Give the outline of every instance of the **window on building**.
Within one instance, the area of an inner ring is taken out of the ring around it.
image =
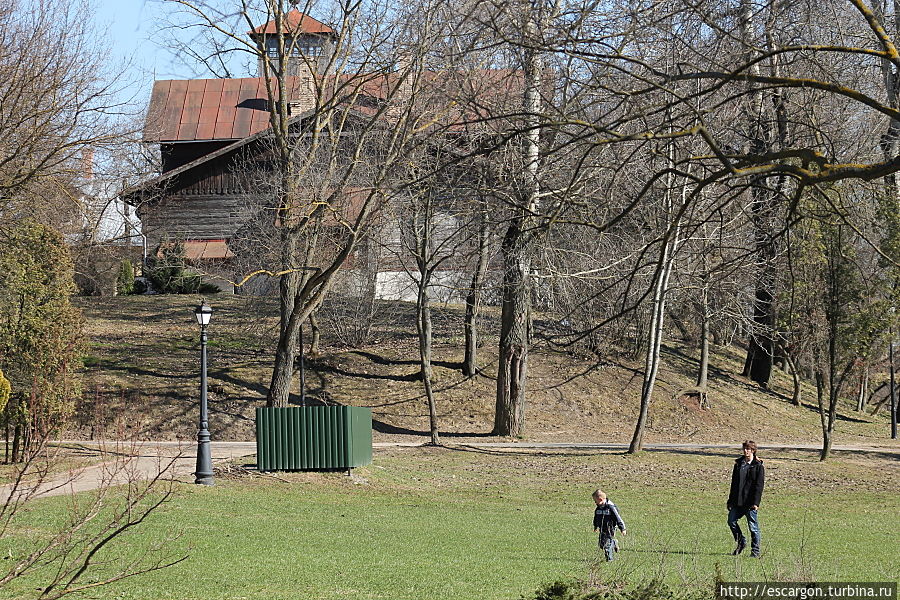
[[[323,48],[320,41],[312,38],[306,38],[294,41],[290,38],[285,38],[284,43],[286,53],[290,56],[298,56],[317,57],[323,55]],[[270,37],[266,39],[266,51],[269,58],[278,59],[278,37]]]

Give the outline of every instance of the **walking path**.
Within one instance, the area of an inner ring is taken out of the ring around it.
[[[163,473],[163,477],[192,482],[196,463],[196,442],[149,441],[132,444],[121,442],[58,441],[52,444],[72,450],[83,450],[86,455],[103,456],[103,462],[55,476],[27,492],[34,497],[45,497],[93,490],[105,485],[117,485],[140,479],[148,479]],[[606,443],[466,442],[447,445],[453,447],[503,451],[522,449],[627,450],[628,444]],[[256,442],[212,441],[211,446],[212,461],[219,462],[250,456],[256,453]],[[644,450],[735,450],[736,444],[671,443],[667,444],[645,444]],[[900,447],[896,446],[834,446],[832,450],[851,452],[874,452],[892,454],[900,461]],[[773,444],[760,446],[760,450],[819,450],[820,446],[808,444]],[[423,442],[374,442],[373,448],[408,447],[424,446]],[[0,486],[0,505],[8,500],[12,485]]]

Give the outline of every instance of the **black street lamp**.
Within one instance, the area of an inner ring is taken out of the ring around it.
[[[194,313],[201,330],[201,368],[200,391],[200,418],[198,436],[198,444],[195,477],[195,484],[214,485],[210,446],[210,434],[208,428],[207,397],[207,327],[211,318],[212,310],[204,301],[201,305],[197,306]]]
[[[895,386],[894,340],[892,328],[891,333],[892,335],[889,346],[889,382],[891,430],[891,439],[897,439],[898,433],[898,421],[897,392]]]

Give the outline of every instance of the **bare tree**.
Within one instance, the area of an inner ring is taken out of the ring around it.
[[[248,53],[261,67],[269,102],[269,142],[271,161],[278,179],[271,211],[279,245],[277,265],[260,265],[260,269],[278,275],[281,323],[267,405],[280,407],[287,404],[300,327],[321,303],[332,284],[337,271],[366,235],[372,218],[385,203],[397,163],[422,136],[422,126],[435,116],[414,110],[423,81],[421,61],[408,61],[404,57],[417,55],[415,32],[400,13],[387,10],[387,5],[376,2],[336,5],[329,21],[335,34],[331,50],[314,61],[298,49],[301,41],[289,14],[293,3],[281,0],[236,4],[231,11],[218,11],[212,2],[168,0],[188,11],[182,22],[217,40],[210,55],[220,57],[231,48]],[[336,223],[340,229],[335,248],[327,258],[317,254],[317,228],[328,220]],[[299,93],[307,101],[301,115],[292,116],[290,105]],[[262,32],[251,41],[239,35],[240,25]],[[305,15],[315,11],[316,5],[310,2],[298,7]],[[263,23],[271,23],[270,29],[260,29]],[[295,68],[307,75],[294,76]],[[304,65],[291,58],[298,54]]]
[[[80,175],[83,150],[117,140],[117,132],[110,127],[112,114],[122,109],[114,101],[113,76],[105,79],[107,60],[96,41],[103,39],[92,27],[90,4],[83,1],[75,2],[53,1],[39,3],[14,0],[0,6],[0,214],[7,218],[29,214],[37,217],[50,211],[44,203],[28,203],[28,188],[68,186]]]
[[[0,537],[15,540],[8,562],[0,572],[0,589],[16,590],[17,581],[25,577],[39,577],[40,585],[33,597],[49,600],[110,585],[122,580],[170,567],[188,558],[172,545],[178,533],[161,536],[146,545],[133,545],[133,557],[126,560],[115,557],[116,549],[123,542],[153,514],[162,510],[173,494],[172,469],[179,456],[164,458],[147,473],[133,466],[131,457],[141,454],[137,445],[109,448],[109,454],[100,453],[104,464],[98,487],[76,495],[68,490],[78,475],[58,475],[59,448],[49,445],[43,437],[31,445],[24,461],[16,467],[11,484],[0,486]],[[34,501],[42,496],[71,494],[70,512],[60,526],[43,529],[41,534],[28,541],[21,540],[21,529]]]

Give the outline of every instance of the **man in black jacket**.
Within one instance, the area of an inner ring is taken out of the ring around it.
[[[756,457],[757,447],[756,443],[750,439],[742,443],[743,455],[736,460],[733,469],[729,496],[727,504],[728,511],[728,523],[736,543],[736,547],[732,554],[737,556],[746,548],[746,540],[738,524],[739,519],[746,516],[750,533],[751,543],[751,557],[760,558],[760,531],[757,511],[761,501],[765,480],[765,472],[763,462]]]

